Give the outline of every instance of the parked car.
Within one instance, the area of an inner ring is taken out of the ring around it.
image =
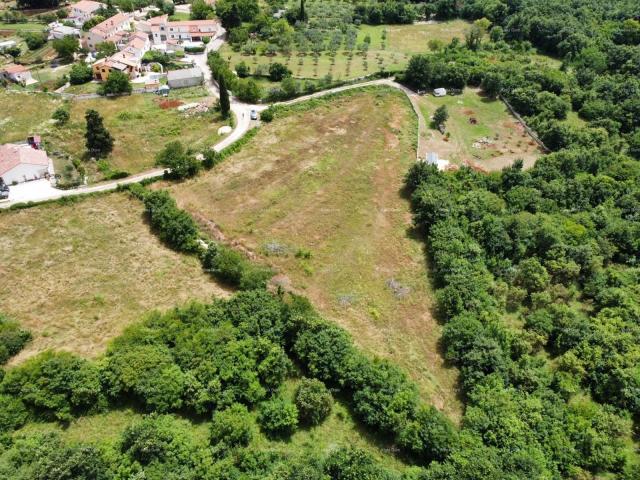
[[[256,120],[258,119],[258,115],[256,110],[251,110],[250,112],[250,116],[251,120]]]

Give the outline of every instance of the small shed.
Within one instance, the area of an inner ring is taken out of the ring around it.
[[[444,88],[435,88],[433,92],[435,97],[442,97],[447,95],[447,90]]]
[[[184,69],[168,71],[167,76],[167,82],[170,88],[182,88],[200,85],[203,83],[203,74],[200,68],[196,67]]]
[[[6,40],[4,41],[0,41],[0,52],[3,52],[8,49],[16,46],[17,45],[16,41],[12,40]]]

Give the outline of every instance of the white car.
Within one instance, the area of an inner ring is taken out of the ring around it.
[[[258,119],[258,115],[256,110],[251,110],[250,113],[250,119],[252,120],[256,120]]]

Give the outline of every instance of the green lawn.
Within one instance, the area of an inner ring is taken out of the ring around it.
[[[296,78],[320,79],[330,74],[334,80],[356,78],[374,73],[382,69],[395,71],[404,69],[411,55],[417,53],[428,53],[427,41],[432,38],[448,42],[454,37],[463,38],[465,29],[468,28],[468,23],[461,20],[455,20],[450,22],[409,25],[360,26],[357,43],[361,45],[368,34],[372,40],[367,55],[355,50],[350,54],[345,50],[339,51],[334,58],[327,51],[315,59],[311,53],[304,55],[294,53],[289,57],[279,54],[273,56],[259,55],[244,55],[239,52],[234,52],[227,43],[221,48],[221,55],[230,62],[232,68],[241,61],[247,63],[253,73],[260,64],[266,72],[270,63],[279,62],[286,64]],[[382,37],[385,30],[387,38],[384,42]]]
[[[5,23],[0,22],[0,31],[9,31],[36,32],[40,32],[45,31],[46,25],[39,23],[32,22],[11,24]]]
[[[88,83],[77,85],[71,85],[64,90],[65,93],[80,94],[96,93],[101,85],[97,82],[88,82]]]

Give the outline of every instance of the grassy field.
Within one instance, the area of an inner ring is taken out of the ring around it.
[[[45,24],[33,22],[21,23],[4,23],[0,22],[0,31],[17,32],[19,31],[24,32],[41,32],[45,30],[46,26]]]
[[[407,467],[390,453],[386,444],[371,436],[356,423],[347,407],[337,400],[329,417],[320,425],[316,427],[298,429],[288,440],[271,440],[256,428],[250,448],[263,451],[276,452],[290,458],[294,458],[310,454],[327,454],[338,446],[351,445],[368,451],[382,464],[399,472]],[[58,432],[68,443],[81,442],[108,445],[115,445],[125,428],[141,420],[142,415],[130,409],[124,409],[80,418],[71,422],[67,428],[63,428],[57,423],[31,423],[15,432],[14,436],[30,435],[47,432]],[[182,419],[186,424],[194,442],[203,445],[208,444],[210,421],[196,422]],[[292,400],[299,381],[291,378],[285,385],[286,390],[285,395]]]
[[[225,291],[202,272],[197,259],[177,254],[162,245],[142,219],[143,205],[139,202],[122,193],[85,199],[69,205],[48,205],[20,211],[4,212],[0,215],[0,276],[6,280],[0,292],[0,308],[33,332],[34,339],[14,361],[20,361],[45,349],[52,348],[72,351],[90,357],[101,353],[109,340],[120,333],[126,325],[138,320],[143,313],[153,308],[167,308],[192,298],[209,299],[213,295],[226,295]]]
[[[114,149],[108,160],[112,169],[135,173],[154,167],[155,155],[169,142],[179,140],[193,148],[201,148],[216,143],[220,138],[217,133],[218,128],[223,124],[215,113],[187,116],[174,108],[162,109],[159,105],[160,97],[149,94],[107,99],[73,100],[70,104],[71,119],[66,126],[58,127],[50,122],[51,113],[64,103],[60,98],[45,94],[30,94],[14,92],[0,92],[0,109],[9,114],[0,120],[0,143],[25,139],[28,134],[39,133],[56,159],[56,168],[58,172],[69,162],[68,157],[81,158],[85,149],[84,139],[85,125],[84,115],[87,109],[95,109],[103,116],[105,125],[115,139]],[[198,88],[172,92],[171,97],[189,103],[203,100],[201,95],[206,94],[206,90]],[[92,164],[86,164],[91,175],[90,182],[101,178]]]
[[[303,55],[294,54],[288,57],[282,55],[268,56],[261,55],[253,56],[235,52],[226,43],[221,50],[222,57],[229,61],[232,67],[244,60],[253,72],[260,65],[267,67],[271,62],[280,62],[286,64],[295,77],[319,79],[329,74],[335,79],[345,79],[356,78],[377,72],[383,68],[387,70],[403,70],[411,55],[417,53],[428,53],[427,41],[431,39],[438,39],[447,43],[454,37],[463,38],[469,23],[459,20],[448,22],[425,24],[372,26],[364,25],[359,28],[357,44],[362,43],[367,35],[371,38],[370,48],[366,56],[354,51],[351,59],[346,51],[339,51],[333,59],[326,51],[316,61],[311,54]],[[382,38],[386,29],[387,40]]]
[[[203,223],[207,220],[216,222],[228,240],[244,246],[281,272],[283,283],[308,296],[321,312],[350,331],[357,343],[372,353],[395,360],[418,382],[424,395],[454,418],[458,415],[460,406],[455,394],[456,371],[446,367],[438,352],[439,325],[431,315],[432,301],[423,254],[423,244],[412,237],[409,203],[401,194],[404,174],[415,159],[417,121],[405,97],[400,92],[378,89],[320,102],[316,108],[293,114],[261,128],[254,140],[241,151],[207,173],[170,188],[179,203]]]
[[[449,118],[446,124],[446,131],[450,134],[449,138],[432,128],[427,128],[422,148],[421,157],[428,152],[436,152],[441,159],[446,159],[455,164],[461,164],[465,162],[472,162],[488,170],[498,170],[511,163],[518,158],[522,158],[529,167],[543,153],[509,112],[503,102],[483,97],[476,89],[466,89],[462,95],[441,97],[437,98],[430,94],[419,97],[419,102],[423,115],[428,123],[435,110],[442,105],[446,105],[449,113]]]

